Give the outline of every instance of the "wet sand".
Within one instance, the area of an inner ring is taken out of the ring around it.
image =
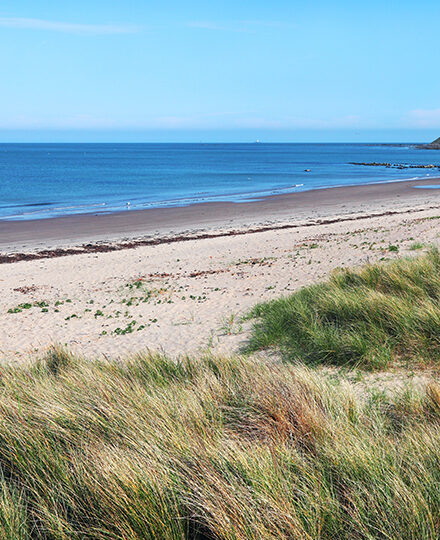
[[[113,250],[120,249],[115,244],[123,244],[125,249],[129,242],[135,240],[132,246],[154,244],[165,237],[180,240],[185,236],[215,231],[221,234],[231,234],[238,229],[248,228],[257,229],[282,225],[293,226],[314,220],[335,219],[347,219],[351,216],[405,211],[410,211],[412,207],[430,207],[440,204],[440,189],[413,189],[417,186],[440,184],[440,178],[322,189],[267,197],[253,202],[239,203],[222,202],[197,204],[185,207],[125,211],[111,214],[82,214],[41,220],[15,221],[0,220],[0,253],[4,254],[57,249],[88,244],[113,244]],[[88,250],[83,252],[90,252],[94,250],[89,245]],[[95,250],[102,251],[102,246]]]

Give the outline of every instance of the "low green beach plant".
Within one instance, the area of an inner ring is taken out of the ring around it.
[[[419,242],[413,242],[409,247],[409,249],[413,251],[416,250],[420,250],[424,248],[426,246],[423,243]]]

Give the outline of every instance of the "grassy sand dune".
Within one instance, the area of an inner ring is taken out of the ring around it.
[[[258,317],[251,345],[256,348],[278,345],[295,364],[242,356],[182,358],[177,362],[162,355],[143,354],[120,363],[77,358],[60,348],[54,348],[41,360],[24,366],[2,365],[0,376],[0,538],[7,540],[42,539],[199,539],[251,540],[272,539],[432,539],[440,536],[440,387],[433,379],[422,387],[361,395],[345,377],[330,377],[301,363],[328,363],[379,368],[397,360],[417,365],[438,360],[440,255],[434,250],[427,255],[335,274],[327,283],[306,288],[292,296],[255,308]]]
[[[422,364],[430,364],[438,361],[440,353],[440,258],[438,250],[432,249],[428,254],[417,258],[398,259],[392,263],[369,265],[359,270],[342,269],[335,271],[329,281],[302,289],[290,296],[256,306],[249,316],[258,318],[249,347],[254,350],[278,345],[289,359],[294,360],[341,365],[358,365],[371,368],[385,368],[395,361]]]
[[[247,358],[206,358],[175,363],[162,356],[144,355],[120,365],[74,359],[61,350],[53,350],[43,362],[26,367],[2,368],[0,403],[0,462],[2,472],[0,502],[0,538],[18,540],[30,538],[159,539],[400,538],[435,539],[440,532],[440,429],[440,388],[434,383],[421,393],[402,392],[390,398],[358,400],[348,383],[331,383],[304,367],[267,364]]]

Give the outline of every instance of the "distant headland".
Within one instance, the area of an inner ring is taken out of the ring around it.
[[[429,149],[440,150],[440,137],[430,143],[421,145],[418,145],[417,148],[425,149]]]

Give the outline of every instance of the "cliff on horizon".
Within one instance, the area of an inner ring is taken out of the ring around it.
[[[430,143],[417,146],[419,147],[417,148],[426,149],[433,149],[440,150],[440,137]]]

